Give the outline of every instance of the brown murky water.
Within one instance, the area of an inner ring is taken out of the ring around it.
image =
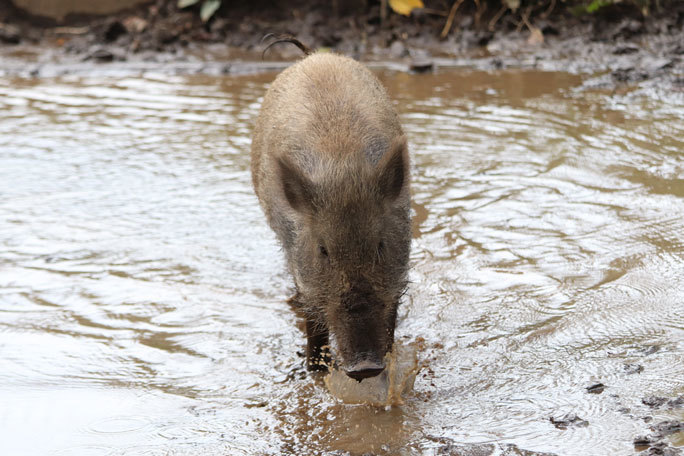
[[[633,454],[635,437],[649,433],[649,425],[667,419],[684,420],[683,408],[643,405],[645,396],[675,397],[684,394],[684,106],[682,98],[636,100],[576,90],[581,77],[561,73],[453,71],[433,75],[381,74],[398,104],[413,149],[415,229],[410,290],[401,309],[398,336],[407,342],[425,338],[420,357],[425,364],[405,405],[388,409],[340,404],[327,391],[321,379],[306,376],[302,369],[303,336],[285,299],[291,291],[279,249],[262,216],[250,186],[248,151],[251,125],[271,74],[245,77],[173,76],[157,74],[0,80],[0,449],[2,454],[117,455],[362,454],[520,454],[517,449],[571,455]],[[552,424],[568,413],[580,418],[564,430]],[[601,394],[589,394],[585,388],[599,382],[607,386]],[[666,438],[670,445],[684,446],[682,432]]]

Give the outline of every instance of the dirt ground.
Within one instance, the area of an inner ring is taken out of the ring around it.
[[[206,24],[199,19],[198,5],[179,10],[176,0],[158,0],[145,5],[105,17],[69,16],[61,23],[28,15],[6,2],[0,3],[0,55],[5,57],[0,64],[0,73],[42,74],[43,64],[58,62],[63,64],[60,71],[68,73],[70,64],[108,62],[132,62],[165,63],[172,72],[175,63],[201,60],[234,64],[214,67],[214,71],[239,71],[236,61],[262,62],[263,37],[269,33],[291,33],[312,48],[326,48],[367,61],[395,62],[408,70],[427,70],[441,66],[466,66],[488,69],[523,67],[602,74],[590,84],[607,88],[644,84],[681,92],[684,86],[684,2],[671,2],[646,16],[632,6],[606,7],[597,13],[575,16],[552,0],[536,8],[523,8],[515,12],[501,9],[476,9],[474,1],[462,2],[447,30],[448,13],[453,3],[446,1],[426,1],[426,8],[406,17],[390,12],[382,21],[379,3],[365,1],[345,2],[346,9],[332,7],[338,2],[268,2],[258,0],[248,3],[226,2]],[[292,45],[278,44],[267,52],[264,61],[292,60],[302,54]],[[212,65],[186,66],[183,71],[204,71]],[[21,60],[34,62],[27,67]]]

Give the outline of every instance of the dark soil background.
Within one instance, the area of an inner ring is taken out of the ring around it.
[[[68,16],[61,22],[29,15],[6,1],[0,2],[0,47],[31,45],[47,48],[69,60],[102,62],[115,61],[158,61],[183,60],[189,55],[202,55],[205,50],[219,50],[220,59],[262,60],[263,38],[267,33],[290,33],[312,48],[326,48],[364,60],[402,61],[409,68],[424,70],[443,63],[489,68],[524,67],[589,72],[609,72],[596,84],[612,86],[654,80],[676,90],[684,88],[684,1],[660,2],[648,12],[628,2],[603,7],[592,13],[576,14],[582,3],[569,8],[570,3],[554,0],[534,1],[512,11],[497,0],[430,1],[407,17],[389,10],[383,19],[380,1],[360,0],[332,1],[279,1],[223,2],[219,10],[204,24],[199,17],[200,2],[190,8],[178,9],[176,0],[157,0],[129,10],[106,16]],[[265,60],[291,60],[302,54],[295,46],[280,44],[268,50]],[[455,6],[457,10],[449,24],[448,14]]]

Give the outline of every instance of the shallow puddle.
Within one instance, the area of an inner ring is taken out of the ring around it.
[[[517,454],[515,448],[566,455],[631,454],[635,437],[648,433],[649,422],[684,418],[683,408],[652,407],[641,400],[649,396],[676,397],[684,394],[684,105],[680,99],[631,99],[576,90],[582,79],[570,74],[527,71],[477,72],[463,70],[424,76],[389,72],[380,74],[397,103],[413,152],[414,238],[410,289],[400,310],[397,336],[407,343],[424,338],[420,372],[403,407],[346,406],[329,394],[321,378],[304,374],[302,326],[284,300],[292,292],[280,251],[251,191],[249,152],[251,126],[271,74],[239,77],[177,76],[149,73],[140,76],[33,79],[0,78],[0,424],[3,454],[427,454]],[[683,445],[682,432],[666,437],[672,445]],[[606,386],[599,395],[585,389],[600,382]],[[574,414],[565,427],[553,425]]]

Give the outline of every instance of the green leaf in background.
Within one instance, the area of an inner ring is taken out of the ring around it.
[[[177,5],[178,8],[185,8],[192,5],[196,4],[199,0],[178,0]]]
[[[608,0],[594,0],[586,7],[586,11],[589,13],[593,13],[597,11],[601,8],[605,6],[609,5],[614,2],[612,2]]]
[[[203,22],[205,22],[217,11],[221,4],[221,0],[205,0],[201,8],[200,13],[200,17]]]

